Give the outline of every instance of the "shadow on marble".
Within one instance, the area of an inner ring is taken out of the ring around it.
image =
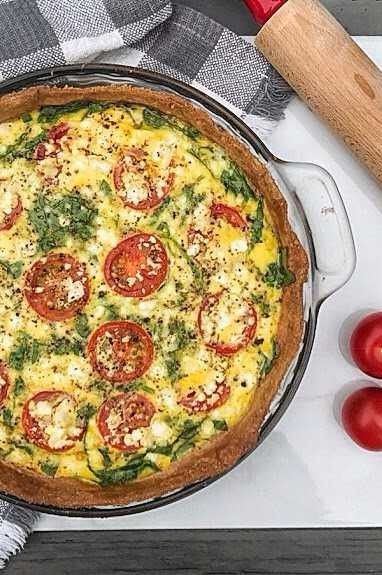
[[[337,422],[342,429],[341,412],[342,406],[346,398],[351,394],[359,389],[367,387],[376,385],[375,380],[368,380],[366,375],[364,379],[357,379],[350,382],[345,385],[338,391],[334,397],[333,406],[333,413],[335,418]]]
[[[350,347],[350,339],[353,332],[357,324],[366,316],[379,310],[372,308],[365,308],[356,311],[347,317],[343,323],[339,333],[338,343],[340,351],[342,355],[347,362],[353,366],[355,365],[353,360],[351,356]]]

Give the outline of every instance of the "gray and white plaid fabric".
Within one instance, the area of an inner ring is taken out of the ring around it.
[[[0,0],[0,80],[14,77],[29,71],[63,64],[90,61],[122,63],[164,73],[186,82],[210,94],[240,115],[252,126],[264,132],[280,119],[291,95],[291,90],[256,49],[249,43],[207,17],[190,9],[164,0]],[[0,501],[0,569],[8,557],[22,547],[38,516],[36,513]]]
[[[270,128],[273,122],[280,119],[291,95],[291,90],[253,45],[202,14],[166,0],[41,0],[0,0],[0,80],[16,76],[25,72],[51,66],[87,61],[102,61],[128,64],[164,73],[186,82],[214,96],[246,119],[249,124],[262,130]]]

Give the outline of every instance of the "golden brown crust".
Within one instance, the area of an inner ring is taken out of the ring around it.
[[[288,247],[289,267],[296,277],[296,282],[284,289],[281,314],[278,330],[278,340],[280,344],[280,355],[272,370],[257,387],[248,413],[235,427],[221,434],[201,448],[196,448],[188,455],[165,471],[122,485],[103,487],[75,479],[63,478],[52,479],[5,462],[0,462],[0,490],[34,503],[70,507],[78,507],[113,504],[118,505],[141,501],[160,496],[203,479],[207,479],[232,467],[238,459],[256,444],[260,427],[269,409],[270,404],[290,364],[298,351],[303,331],[303,285],[306,279],[308,266],[306,255],[288,221],[286,202],[265,166],[252,154],[248,148],[215,123],[207,113],[180,97],[164,92],[124,85],[120,86],[101,86],[86,88],[36,86],[0,97],[0,121],[4,121],[45,105],[62,104],[75,100],[89,100],[124,101],[149,105],[173,115],[197,128],[207,137],[224,148],[230,156],[243,170],[252,186],[260,191],[264,196],[282,245]]]

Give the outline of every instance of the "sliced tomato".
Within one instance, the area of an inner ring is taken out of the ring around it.
[[[40,161],[44,160],[47,154],[47,150],[45,144],[40,142],[36,147],[35,149],[34,156],[36,160]]]
[[[128,452],[134,452],[141,448],[140,441],[131,436],[131,432],[137,429],[148,427],[156,410],[154,404],[146,396],[136,393],[121,393],[110,398],[103,403],[98,413],[97,422],[99,430],[107,444],[114,448]]]
[[[2,361],[0,361],[0,406],[2,405],[7,396],[9,387],[10,385],[10,381],[8,372],[6,364]]]
[[[199,413],[208,412],[223,405],[227,400],[230,394],[230,389],[228,385],[224,382],[216,382],[216,386],[214,391],[208,390],[202,385],[198,390],[191,390],[184,396],[180,400],[181,405],[189,412],[194,414]]]
[[[243,217],[238,209],[221,203],[213,203],[211,207],[211,215],[215,218],[221,218],[223,219],[234,227],[239,228],[244,231],[248,228],[248,225],[244,217]]]
[[[39,392],[28,400],[24,405],[22,415],[22,423],[26,436],[31,442],[48,451],[66,451],[74,447],[75,443],[83,437],[87,423],[77,415],[77,405],[73,397],[69,394],[61,391],[53,390]]]
[[[11,229],[21,214],[23,210],[22,202],[20,196],[16,195],[14,198],[13,205],[8,213],[3,212],[0,222],[0,231],[5,231]]]
[[[89,280],[85,266],[69,254],[61,253],[52,253],[47,256],[35,262],[26,274],[24,292],[26,299],[33,309],[41,316],[51,321],[63,321],[73,317],[85,306],[89,298],[90,291]]]
[[[172,169],[172,164],[171,162],[163,175],[149,158],[147,152],[140,148],[132,148],[126,151],[115,167],[113,173],[114,185],[119,196],[122,200],[124,205],[132,209],[140,211],[150,210],[158,206],[170,192],[174,179],[174,173]]]
[[[61,149],[60,141],[68,132],[70,128],[69,124],[63,122],[54,126],[49,130],[48,135],[48,140],[46,143],[40,142],[36,147],[34,153],[34,158],[40,162],[48,157],[55,157]]]
[[[166,251],[162,243],[155,235],[144,233],[135,233],[119,243],[108,255],[105,261],[104,269],[105,279],[112,289],[123,296],[140,298],[148,296],[159,288],[165,280],[168,268],[168,259]]]
[[[105,379],[114,383],[127,383],[143,375],[151,365],[154,354],[154,349],[151,337],[140,325],[129,321],[110,321],[102,325],[92,333],[88,342],[88,352],[91,363],[95,371]]]
[[[252,340],[256,333],[257,321],[257,315],[254,307],[249,302],[241,301],[237,297],[229,295],[225,290],[216,294],[212,294],[204,298],[200,307],[198,317],[198,326],[206,347],[213,350],[217,353],[224,356],[232,355],[248,345]],[[230,326],[232,332],[227,336],[224,331]],[[227,304],[225,309],[221,309],[221,304]]]
[[[65,122],[61,122],[50,129],[48,133],[48,139],[54,142],[57,142],[67,134],[70,128],[69,124]]]

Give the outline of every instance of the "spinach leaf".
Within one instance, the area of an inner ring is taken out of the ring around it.
[[[262,236],[264,225],[264,201],[263,197],[259,197],[258,202],[257,208],[256,212],[254,216],[249,216],[250,228],[250,237],[252,246],[262,241]]]
[[[95,380],[90,384],[92,388],[99,392],[100,392],[108,396],[114,390],[111,383],[104,380]]]
[[[262,317],[267,318],[270,316],[270,312],[271,308],[270,304],[267,302],[266,295],[264,294],[256,294],[256,293],[251,295],[251,299],[253,303],[259,306]]]
[[[82,313],[75,317],[75,328],[77,332],[82,338],[87,339],[87,338],[90,333],[90,328],[87,315],[84,313]]]
[[[116,389],[122,391],[143,391],[147,393],[152,394],[154,393],[154,389],[146,384],[145,384],[144,380],[140,379],[138,379],[131,383],[118,385]]]
[[[177,245],[177,241],[172,238],[169,226],[167,222],[162,222],[157,226],[157,230],[162,234],[165,239],[176,242]]]
[[[58,247],[64,246],[68,236],[85,241],[89,240],[94,235],[94,230],[95,218],[98,212],[91,202],[78,193],[73,192],[69,194],[53,197],[49,197],[41,194],[37,197],[28,213],[29,222],[38,236],[38,246],[40,250],[45,252]]]
[[[55,463],[48,460],[44,461],[40,461],[39,465],[42,472],[51,477],[55,477],[58,467],[58,463]]]
[[[229,168],[224,170],[223,171],[220,178],[222,183],[227,191],[232,193],[236,196],[241,195],[246,201],[254,197],[254,193],[250,187],[247,181],[245,176],[238,166],[235,163],[231,162]]]
[[[172,461],[176,461],[178,459],[195,446],[194,442],[193,442],[189,440],[185,440],[185,441],[179,444],[174,451],[172,457]]]
[[[158,110],[147,108],[143,109],[143,118],[145,123],[149,126],[157,129],[169,124],[168,123],[168,119],[163,113]]]
[[[33,338],[29,334],[22,332],[19,337],[16,346],[10,351],[8,362],[10,366],[18,371],[22,371],[26,363],[36,363],[43,353],[62,355],[72,353],[76,355],[82,355],[84,350],[84,343],[77,339],[71,339],[64,337],[59,337],[55,334],[46,342],[42,342]],[[23,387],[23,381],[21,377],[17,377],[15,384],[15,395],[21,394]]]
[[[104,179],[100,182],[99,186],[100,192],[104,194],[107,198],[108,197],[112,196],[112,189],[109,183]]]
[[[29,113],[27,112],[23,112],[20,117],[21,119],[24,123],[28,123],[28,122],[32,121],[32,115]]]
[[[174,337],[174,351],[178,351],[182,350],[190,344],[193,339],[195,339],[195,335],[193,331],[187,328],[184,321],[180,319],[176,318],[171,318],[168,325],[169,334]]]
[[[4,151],[0,153],[0,159],[2,159],[6,158],[10,160],[11,160],[18,156],[16,156],[18,149],[22,146],[26,139],[28,134],[26,131],[19,136],[13,144],[11,144],[7,145]]]
[[[38,122],[43,123],[54,123],[57,119],[66,114],[76,112],[80,110],[89,106],[88,102],[79,101],[75,101],[64,105],[49,105],[41,108],[38,117]]]
[[[149,327],[149,330],[153,338],[155,343],[159,345],[161,341],[163,333],[163,321],[160,317],[159,319],[151,323]]]
[[[19,337],[16,345],[11,351],[9,355],[8,363],[10,367],[18,371],[21,371],[26,363],[35,363],[40,357],[42,350],[42,344],[28,334],[23,332]]]
[[[32,139],[26,141],[23,147],[17,153],[16,157],[24,157],[28,159],[32,157],[34,152],[37,145],[47,140],[48,138],[48,134],[46,130],[43,130]]]
[[[280,352],[279,346],[276,340],[273,338],[272,344],[272,348],[271,355],[269,356],[260,351],[260,371],[259,373],[260,377],[267,375],[271,370],[275,361],[278,357]]]
[[[12,262],[12,263],[6,260],[0,260],[0,266],[14,279],[18,279],[20,276],[22,272],[23,266],[23,262],[21,261]]]
[[[110,468],[97,471],[93,471],[100,481],[103,486],[129,482],[137,478],[142,471],[148,468],[158,472],[159,469],[155,463],[147,459],[146,459],[144,455],[135,458],[125,465],[117,468]]]
[[[181,224],[183,225],[186,219],[187,215],[192,214],[196,207],[205,199],[206,195],[202,193],[200,194],[195,193],[195,188],[197,181],[193,184],[188,184],[183,187],[181,193],[185,195],[186,201],[186,208],[184,213],[181,219]]]
[[[194,127],[189,125],[184,125],[186,126],[178,126],[178,129],[183,132],[186,136],[193,140],[197,140],[200,135],[200,133],[198,129]]]
[[[171,197],[167,196],[155,210],[152,215],[152,216],[150,220],[150,224],[153,225],[156,223],[162,214],[168,207],[171,201]]]
[[[143,383],[142,383],[138,389],[139,389],[147,393],[152,394],[156,391],[151,387]]]
[[[87,110],[85,114],[83,119],[92,114],[100,112],[104,110],[110,106],[110,103],[106,102],[90,102],[88,103],[87,104]]]
[[[266,284],[273,287],[280,288],[289,285],[295,281],[295,276],[292,272],[288,270],[287,265],[287,248],[280,248],[278,254],[278,258],[276,262],[270,264],[264,276],[264,280]]]
[[[143,111],[143,119],[146,125],[151,127],[157,129],[167,126],[173,129],[177,130],[181,132],[192,140],[196,140],[200,134],[199,130],[189,125],[185,125],[179,122],[174,118],[165,114],[158,110],[150,108],[145,108]]]
[[[199,430],[200,427],[202,422],[198,421],[194,421],[191,419],[186,419],[183,424],[183,428],[181,433],[178,437],[178,441],[180,439],[190,439],[194,437]]]
[[[77,413],[80,418],[85,420],[87,423],[90,419],[97,411],[96,407],[89,403],[87,403],[78,409]]]
[[[197,159],[198,159],[200,163],[204,165],[205,168],[209,171],[211,175],[215,178],[215,174],[211,167],[211,163],[215,158],[215,150],[210,146],[194,146],[188,150],[189,153]]]
[[[84,351],[84,343],[76,339],[70,339],[65,337],[61,337],[53,335],[46,345],[46,350],[50,353],[58,355],[66,355],[71,353],[78,356],[82,355]]]
[[[172,446],[172,461],[177,460],[189,450],[195,446],[194,440],[198,434],[203,420],[201,421],[186,420],[183,424],[183,428],[181,432],[176,440]]]
[[[24,391],[25,387],[25,383],[22,377],[21,376],[17,376],[15,380],[14,389],[14,395],[17,396],[18,396]]]
[[[120,316],[120,312],[116,305],[114,304],[104,304],[104,306],[106,310],[106,319],[110,321],[110,320],[114,320],[119,318]]]
[[[226,431],[228,430],[228,426],[225,420],[223,419],[221,420],[213,420],[213,424],[215,429],[219,431]]]
[[[180,370],[179,352],[183,351],[186,347],[190,345],[195,338],[195,334],[187,328],[184,321],[176,318],[171,318],[168,325],[169,335],[173,337],[171,338],[172,344],[172,349],[165,359],[167,374],[171,382],[174,382],[181,377]]]
[[[12,428],[16,425],[15,424],[12,411],[8,408],[2,408],[1,410],[1,414],[2,420],[5,426]]]
[[[191,270],[193,274],[195,282],[195,289],[198,293],[203,292],[205,287],[204,274],[202,269],[193,259],[176,239],[171,236],[171,233],[167,222],[161,222],[157,227],[158,232],[162,235],[162,237],[175,246],[185,259]]]
[[[165,364],[167,372],[167,375],[171,382],[174,382],[180,379],[180,362],[178,358],[176,353],[172,352],[168,354],[168,355],[165,359]]]
[[[20,157],[31,158],[36,147],[40,143],[47,139],[47,131],[43,130],[33,138],[29,139],[28,138],[30,132],[29,130],[21,134],[14,143],[7,146],[4,151],[0,153],[0,159],[3,159],[11,161],[15,159]]]
[[[102,456],[103,460],[104,467],[107,468],[111,466],[112,462],[109,451],[107,447],[100,447],[102,448],[98,448],[98,450]]]
[[[11,439],[10,441],[15,448],[20,449],[26,452],[28,455],[33,456],[34,452],[33,446],[30,444],[22,440]]]
[[[159,445],[155,447],[150,451],[153,453],[162,454],[160,455],[170,456],[172,452],[172,446],[170,445]]]

